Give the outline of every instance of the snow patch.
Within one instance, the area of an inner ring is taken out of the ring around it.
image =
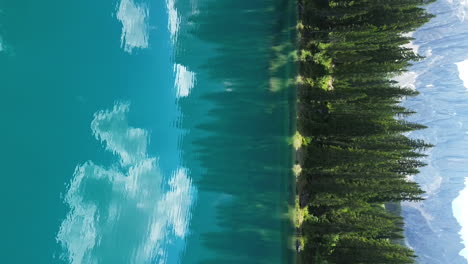
[[[393,80],[397,81],[400,85],[400,86],[412,89],[416,89],[415,83],[418,76],[417,72],[409,71],[393,78]]]
[[[459,254],[467,259],[468,259],[468,212],[467,208],[468,200],[468,177],[465,180],[465,189],[460,192],[458,197],[452,202],[452,206],[453,214],[461,226],[461,230],[459,233],[465,247]]]
[[[468,60],[467,60],[457,63],[456,64],[458,68],[459,78],[463,81],[464,85],[465,88],[468,89]]]

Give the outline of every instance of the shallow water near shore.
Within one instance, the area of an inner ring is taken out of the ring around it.
[[[293,201],[292,148],[287,140],[293,133],[295,117],[293,79],[295,68],[291,55],[294,45],[295,6],[291,1],[273,0],[259,2],[199,0],[136,1],[132,0],[63,2],[2,0],[0,4],[0,49],[2,140],[1,164],[4,169],[0,198],[4,212],[0,221],[3,237],[0,252],[1,263],[292,263],[294,257],[290,208]]]

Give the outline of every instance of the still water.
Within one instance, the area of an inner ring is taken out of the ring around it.
[[[295,7],[293,1],[279,0],[249,1],[223,0],[176,0],[34,1],[0,0],[0,95],[2,181],[0,193],[1,217],[0,263],[25,264],[80,263],[293,263],[292,226],[289,209],[293,198],[292,151],[288,141],[295,127],[292,50],[295,36]]]

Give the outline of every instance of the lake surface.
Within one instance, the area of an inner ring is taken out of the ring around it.
[[[293,261],[292,224],[290,220],[290,206],[293,200],[292,150],[288,140],[295,126],[293,77],[296,73],[291,54],[295,36],[295,6],[291,1],[281,0],[250,1],[220,0],[192,0],[34,1],[0,0],[0,17],[1,153],[2,181],[0,199],[3,212],[0,219],[1,232],[0,263],[40,263],[123,263],[289,263]]]

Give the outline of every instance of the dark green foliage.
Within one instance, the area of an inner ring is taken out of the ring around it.
[[[412,62],[423,58],[404,46],[412,40],[406,33],[413,31],[425,23],[432,17],[421,6],[434,0],[301,0],[299,4],[300,20],[300,50],[298,54],[300,74],[298,96],[298,130],[310,143],[303,147],[304,158],[302,162],[301,185],[299,189],[300,206],[308,211],[307,217],[303,220],[300,232],[305,242],[300,258],[303,263],[353,264],[414,263],[414,253],[400,243],[395,243],[403,238],[403,222],[401,217],[386,211],[384,204],[405,201],[419,201],[423,192],[417,184],[408,180],[409,176],[417,174],[424,163],[420,161],[424,151],[433,146],[422,141],[408,138],[403,133],[426,127],[401,119],[413,113],[398,104],[404,97],[417,95],[416,91],[400,87],[392,78],[406,71]]]

